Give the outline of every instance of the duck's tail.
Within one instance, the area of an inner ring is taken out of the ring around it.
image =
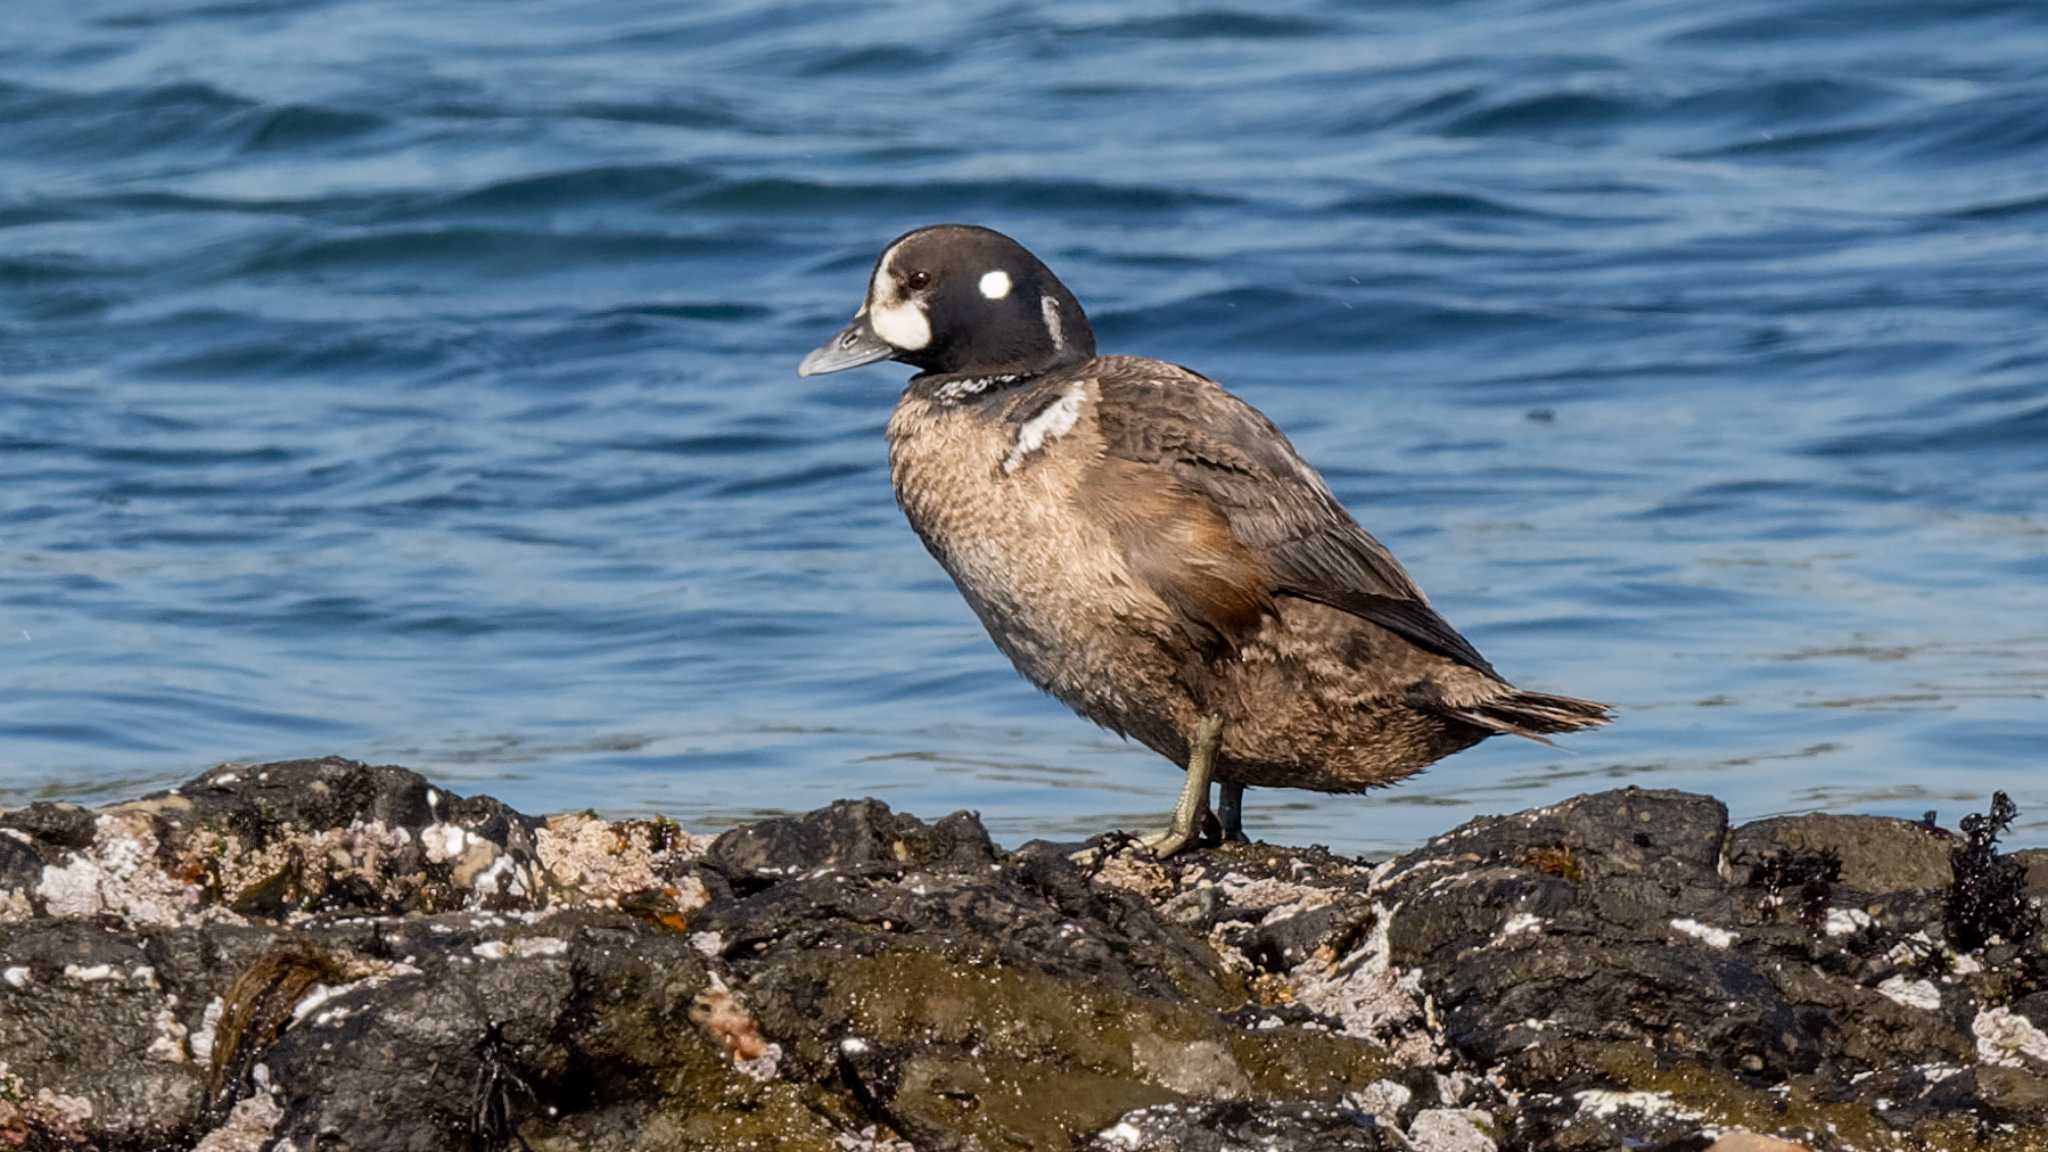
[[[1559,695],[1510,689],[1508,694],[1451,711],[1450,715],[1495,733],[1520,736],[1548,744],[1545,736],[1603,726],[1613,719],[1611,707],[1598,702]]]

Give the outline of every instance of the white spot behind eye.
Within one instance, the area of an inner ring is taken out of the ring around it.
[[[1004,271],[999,269],[987,272],[980,279],[978,283],[979,290],[986,299],[995,300],[1007,297],[1012,287],[1011,277]]]
[[[1086,397],[1085,384],[1075,383],[1059,398],[1021,425],[1015,446],[1002,465],[1004,474],[1013,473],[1031,454],[1071,430],[1077,422],[1082,404]]]
[[[1051,340],[1056,350],[1064,349],[1063,329],[1057,300],[1050,296],[1041,296],[1042,316]]]

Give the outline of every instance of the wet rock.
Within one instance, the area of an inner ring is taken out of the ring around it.
[[[2029,894],[2037,900],[2048,899],[2048,849],[2030,849],[2013,853],[2010,855],[2027,869],[2027,878],[2026,883]]]
[[[967,813],[956,813],[932,825],[894,813],[878,800],[840,801],[825,809],[798,817],[770,819],[723,834],[711,846],[704,863],[725,877],[736,889],[755,890],[807,871],[822,868],[927,866],[958,869],[994,865],[998,853],[979,822]]]
[[[1430,1109],[1417,1114],[1407,1129],[1407,1137],[1415,1152],[1495,1152],[1497,1146],[1492,1136],[1492,1118],[1488,1113],[1474,1109]]]
[[[1937,891],[1949,887],[1953,879],[1950,860],[1953,838],[1937,829],[1874,816],[1815,814],[1759,820],[1734,831],[1727,850],[1731,860],[1750,867],[1766,861],[1832,856],[1839,864],[1839,882],[1867,893],[1907,890]]]
[[[1806,1152],[1803,1146],[1786,1141],[1745,1131],[1736,1131],[1720,1136],[1707,1148],[1706,1152]]]
[[[1277,1104],[1262,1105],[1234,1104],[1200,1106],[1168,1104],[1131,1112],[1083,1146],[1090,1152],[1225,1152],[1247,1148],[1286,1149],[1292,1152],[1375,1152],[1405,1148],[1366,1114],[1329,1106]]]
[[[391,769],[332,759],[217,769],[176,790],[96,810],[46,804],[0,815],[0,1145],[42,1148],[601,1149],[1408,1149],[1422,1152],[1731,1147],[2018,1149],[2048,1141],[2048,963],[2026,917],[2034,859],[1999,854],[1994,835],[1951,836],[1895,820],[1799,816],[1731,829],[1718,802],[1682,793],[1622,790],[1467,825],[1377,865],[1316,850],[1230,844],[1159,863],[1105,838],[1084,868],[1056,844],[1000,851],[967,813],[927,823],[867,800],[700,839],[663,820],[609,821],[585,812],[535,819]],[[1964,876],[1975,904],[2008,928],[1967,938],[1952,928]]]
[[[1403,1128],[1412,1142],[1422,1114],[1474,1108],[1495,1122],[1480,1134],[1509,1148],[1703,1147],[1701,1133],[1741,1128],[1811,1147],[2026,1147],[2012,1133],[2048,1140],[2048,1114],[2035,1103],[2048,1063],[2031,1055],[2042,996],[2039,942],[1979,948],[1947,936],[1955,879],[1948,857],[1959,839],[1902,821],[1821,816],[1771,820],[1732,830],[1718,802],[1681,793],[1628,790],[1578,798],[1552,808],[1474,822],[1373,870],[1317,854],[1235,845],[1175,861],[1140,881],[1166,913],[1204,934],[1276,1017],[1294,1013],[1387,1047],[1412,1078],[1371,1086],[1351,1102]]]

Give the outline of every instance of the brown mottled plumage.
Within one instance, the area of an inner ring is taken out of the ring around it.
[[[1097,355],[1081,306],[1040,262],[1007,238],[983,229],[947,226],[913,232],[885,250],[856,323],[804,363],[807,374],[890,357],[927,369],[910,382],[888,425],[892,482],[910,522],[1018,671],[1095,722],[1130,736],[1187,768],[1203,717],[1221,719],[1211,771],[1226,784],[1352,792],[1396,781],[1498,732],[1540,737],[1606,722],[1604,705],[1515,689],[1437,613],[1389,550],[1359,526],[1270,420],[1201,374],[1154,359]]]

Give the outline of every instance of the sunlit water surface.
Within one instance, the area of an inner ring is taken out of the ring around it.
[[[881,432],[901,370],[797,380],[794,361],[851,313],[877,248],[913,224],[967,219],[1007,229],[1051,261],[1091,308],[1105,349],[1167,356],[1221,378],[1274,417],[1498,667],[1525,684],[1616,701],[1622,722],[1556,749],[1497,740],[1369,798],[1254,792],[1254,833],[1361,850],[1413,843],[1468,817],[1626,784],[1712,791],[1739,817],[1820,809],[1957,817],[2003,787],[2023,805],[2022,841],[2048,843],[2048,69],[2048,5],[1797,0],[1198,5],[799,5],[351,0],[246,3],[14,1],[0,39],[0,802],[133,795],[219,762],[330,753],[402,763],[530,809],[662,810],[701,827],[866,793],[925,815],[977,808],[1005,841],[1153,822],[1171,804],[1179,773],[1042,698],[1012,673],[892,506]]]

